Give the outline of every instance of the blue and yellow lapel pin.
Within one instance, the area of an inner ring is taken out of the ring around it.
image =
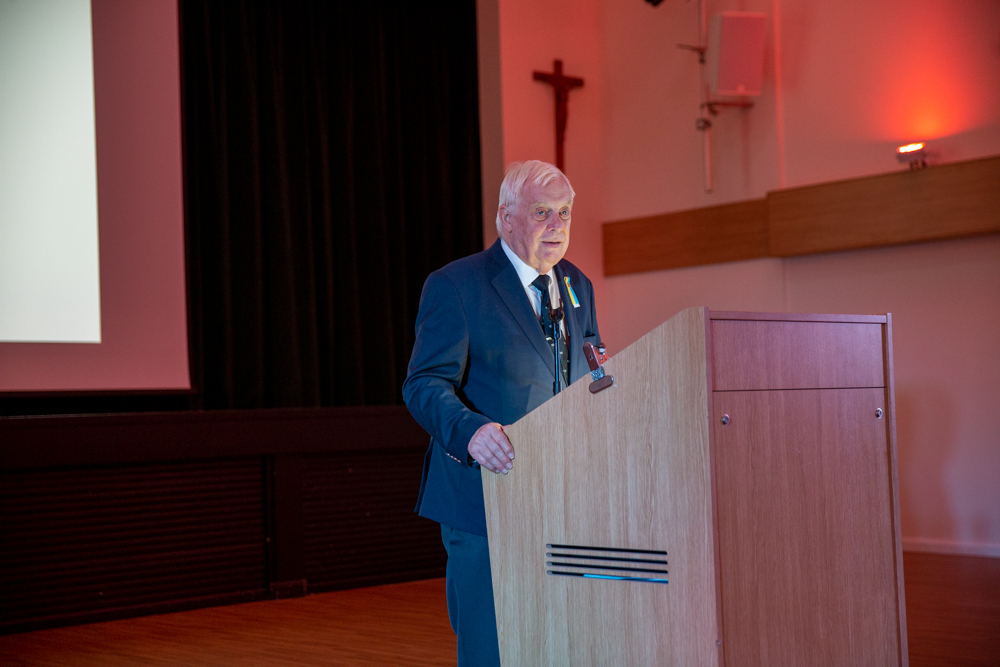
[[[574,308],[579,308],[580,304],[578,299],[571,285],[569,276],[564,276],[563,280],[566,286],[569,296]]]

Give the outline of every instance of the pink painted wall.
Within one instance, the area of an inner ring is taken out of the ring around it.
[[[787,186],[795,186],[898,170],[893,153],[895,146],[912,141],[928,141],[943,163],[1000,154],[1000,5],[994,0],[888,0],[827,3],[810,0],[779,0],[781,71]]]
[[[189,389],[187,343],[180,112],[179,46],[176,0],[137,3],[126,0],[92,0],[94,47],[102,339],[101,344],[0,343],[0,391],[151,389]]]
[[[566,134],[565,170],[576,192],[568,258],[579,266],[594,282],[597,298],[603,300],[602,260],[599,225],[605,220],[603,208],[603,152],[601,127],[602,77],[598,0],[583,0],[571,3],[571,11],[565,0],[500,1],[499,8],[504,163],[536,158],[555,163],[554,97],[551,86],[532,79],[532,71],[552,71],[554,58],[564,60],[564,74],[584,78],[584,87],[571,91]],[[497,188],[491,197],[495,208],[498,195]]]
[[[789,259],[768,259],[606,278],[600,278],[600,222],[762,197],[770,190],[900,170],[892,151],[901,143],[926,139],[941,163],[1000,154],[1000,5],[992,0],[886,0],[827,3],[816,0],[708,0],[708,14],[723,10],[764,11],[770,19],[763,91],[750,111],[723,111],[715,120],[713,136],[714,193],[703,192],[701,135],[693,128],[699,105],[697,58],[675,44],[697,42],[698,2],[663,2],[657,9],[640,0],[592,0],[588,2],[499,0],[504,144],[506,160],[551,155],[552,99],[539,93],[529,74],[561,56],[570,72],[587,78],[588,87],[571,95],[566,167],[579,195],[571,252],[597,284],[602,333],[612,351],[621,349],[682,308],[695,305],[731,310],[867,313],[893,312],[903,532],[907,548],[1000,555],[1000,390],[1000,239],[993,237]]]
[[[996,419],[1000,406],[1000,234],[984,238],[786,259],[787,310],[801,312],[831,312],[892,313],[902,524],[905,546],[935,550],[963,550],[1000,556],[1000,421]]]
[[[703,188],[702,135],[694,128],[700,105],[697,55],[677,48],[678,44],[698,44],[698,2],[665,1],[655,8],[640,0],[602,0],[600,13],[604,92],[602,131],[606,148],[603,163],[607,221],[755,198],[778,186],[773,45],[767,48],[762,95],[754,100],[755,108],[747,112],[725,111],[713,120],[714,193],[706,195]],[[746,11],[769,11],[770,1],[759,0],[739,4]],[[737,7],[709,2],[709,12]]]

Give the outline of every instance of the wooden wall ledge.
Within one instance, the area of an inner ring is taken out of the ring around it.
[[[989,158],[825,184],[770,192],[762,199],[620,221],[603,223],[604,273],[608,276],[768,257],[782,257],[929,241],[1000,232],[1000,157]]]

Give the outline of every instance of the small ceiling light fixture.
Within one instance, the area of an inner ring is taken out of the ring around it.
[[[918,142],[901,146],[896,149],[896,157],[899,162],[909,164],[910,170],[915,170],[922,169],[927,167],[927,151],[923,142]]]

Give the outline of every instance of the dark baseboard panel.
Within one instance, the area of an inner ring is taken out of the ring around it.
[[[440,566],[423,570],[416,570],[411,572],[361,577],[334,582],[320,583],[314,586],[310,583],[309,594],[355,589],[382,585],[441,578],[445,577],[445,567],[443,561]],[[436,532],[440,535],[437,524],[433,524]]]
[[[110,621],[213,607],[260,601],[270,598],[264,590],[253,591],[240,591],[222,595],[172,600],[158,603],[140,604],[109,609],[96,609],[68,614],[22,619],[4,619],[0,627],[0,635],[4,635],[77,625]]]
[[[172,461],[247,456],[364,451],[421,447],[426,448],[428,437],[402,406],[176,412],[81,416],[0,417],[0,471],[61,466],[86,466],[137,462]]]
[[[443,576],[445,559],[437,525],[413,514],[428,437],[401,406],[380,407],[10,418],[0,418],[0,567],[0,632],[6,633],[291,595],[295,591],[317,592]]]

